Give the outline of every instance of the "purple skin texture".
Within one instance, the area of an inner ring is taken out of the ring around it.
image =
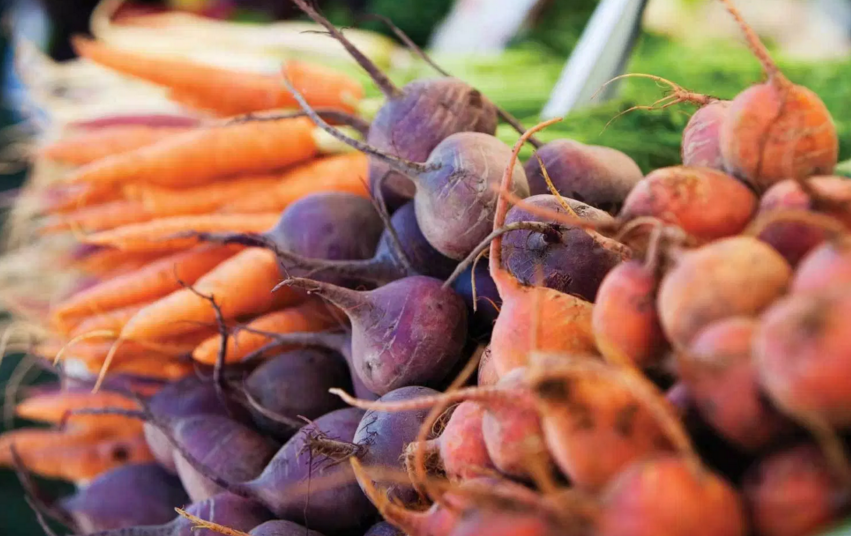
[[[250,417],[245,410],[235,404],[224,405],[211,380],[203,380],[194,375],[188,377],[167,385],[149,400],[149,408],[153,415],[165,425],[182,418],[197,415],[215,415],[226,416],[230,413],[239,422],[250,422]],[[165,435],[152,423],[144,423],[144,437],[154,457],[164,468],[172,473],[176,472],[174,460],[174,447]]]
[[[305,279],[288,279],[288,284],[319,295],[341,308],[350,317],[352,333],[352,363],[363,384],[372,392],[382,395],[402,386],[418,384],[430,385],[439,383],[463,355],[467,334],[467,311],[463,299],[450,288],[443,288],[442,281],[424,276],[414,276],[398,280],[374,290],[361,292]]]
[[[682,151],[682,159],[683,165],[693,167],[705,167],[724,171],[724,162],[720,147],[720,136],[721,126],[727,115],[731,101],[714,101],[702,107],[693,114],[683,132]]]
[[[251,536],[324,536],[316,531],[308,529],[294,522],[283,520],[273,520],[265,523],[251,530],[248,534]]]
[[[181,507],[188,503],[189,499],[179,480],[156,463],[152,462],[126,465],[101,474],[86,487],[59,501],[59,507],[70,515],[79,530],[84,533],[148,524],[165,524],[176,517],[174,507]]]
[[[222,416],[208,415],[202,415],[180,419],[173,428],[175,438],[180,445],[215,474],[229,481],[242,482],[253,478],[260,474],[277,450],[278,445],[252,429]],[[192,502],[202,501],[224,490],[197,471],[177,452],[175,459],[177,473]]]
[[[330,350],[318,348],[302,348],[283,353],[265,361],[248,376],[244,385],[245,389],[258,404],[268,410],[296,421],[301,421],[300,417],[315,419],[331,411],[346,406],[340,398],[328,392],[330,388],[340,388],[350,392],[352,383],[347,363],[341,356]],[[277,439],[285,440],[292,436],[296,429],[268,418],[258,411],[253,411],[253,417],[257,426]]]
[[[487,262],[481,261],[476,264],[475,271],[476,311],[473,310],[473,285],[472,280],[473,268],[469,267],[453,281],[452,287],[463,299],[467,306],[471,337],[476,339],[489,336],[498,315],[502,301],[495,283],[491,277]]]
[[[617,264],[630,257],[630,249],[623,244],[594,232],[576,227],[569,227],[565,230],[555,230],[550,234],[521,230],[508,233],[503,237],[502,248],[503,261],[508,270],[524,285],[540,284],[567,294],[575,295],[592,302],[605,275]],[[597,222],[607,222],[613,220],[608,214],[583,203],[565,198],[567,202],[580,218]],[[527,203],[561,213],[567,213],[553,195],[537,195],[526,199]],[[513,207],[507,214],[506,225],[522,221],[548,222],[545,218],[538,217],[519,207]]]
[[[364,449],[358,458],[364,467],[384,467],[398,471],[405,471],[403,459],[403,454],[408,444],[416,440],[421,426],[431,408],[410,411],[396,412],[366,411],[355,433],[353,442]],[[396,402],[415,399],[438,394],[435,390],[426,387],[410,386],[397,389],[381,397],[379,402]],[[413,487],[382,482],[380,486],[386,490],[389,497],[398,499],[411,506],[417,503],[419,497]]]
[[[643,178],[643,173],[635,162],[627,155],[617,150],[600,146],[588,145],[572,140],[560,139],[549,142],[536,151],[527,161],[525,168],[531,195],[550,194],[537,156],[541,158],[548,175],[557,190],[562,196],[580,201],[611,214],[617,214],[633,186]]]
[[[379,522],[371,527],[363,536],[406,536],[401,530],[386,522]]]
[[[319,453],[312,453],[308,446],[311,438],[323,436],[344,443],[350,443],[365,412],[356,408],[345,408],[328,413],[300,429],[277,453],[260,476],[253,480],[236,486],[234,492],[253,495],[280,518],[295,522],[326,534],[361,534],[374,520],[376,514],[375,510],[354,479],[354,474],[349,463],[339,463]],[[310,479],[334,478],[341,477],[340,484],[325,490],[310,490],[305,486]]]
[[[199,518],[240,531],[246,532],[273,518],[272,514],[257,502],[228,493],[221,493],[211,498],[185,507],[186,512]],[[180,515],[167,524],[130,527],[97,532],[85,536],[221,536],[210,529],[194,530],[194,523]]]
[[[460,132],[477,132],[492,134],[496,133],[497,119],[495,107],[477,91],[461,80],[450,78],[416,80],[402,88],[400,97],[388,99],[378,111],[370,126],[367,143],[388,154],[417,162],[425,161],[436,146],[450,135]],[[389,207],[397,207],[414,196],[416,189],[411,180],[371,157],[369,175],[371,188],[383,183],[382,191]]]

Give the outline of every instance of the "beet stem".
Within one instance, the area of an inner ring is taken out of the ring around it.
[[[175,511],[181,516],[192,522],[193,526],[192,532],[203,529],[207,529],[226,536],[251,536],[247,533],[240,531],[209,521],[204,520],[185,511],[180,508],[175,508]]]
[[[333,108],[315,108],[315,112],[320,116],[328,120],[337,122],[355,129],[360,135],[367,136],[370,127],[370,123],[358,116]],[[303,117],[308,116],[304,109],[284,112],[260,113],[254,112],[238,116],[227,120],[222,123],[225,126],[250,122],[277,121],[287,119]]]
[[[244,363],[257,359],[268,351],[278,347],[286,345],[317,346],[335,351],[345,356],[350,353],[348,349],[349,341],[349,334],[342,332],[312,332],[280,334],[263,331],[244,326],[235,329],[268,337],[271,342],[244,357],[242,361]]]
[[[379,88],[387,99],[399,98],[402,93],[377,66],[346,38],[342,32],[321,15],[305,0],[292,0],[298,7],[314,21],[324,27],[334,39],[338,41],[355,60],[368,74],[373,81]]]
[[[42,498],[42,495],[20,456],[16,445],[13,443],[10,447],[13,463],[13,467],[16,475],[24,491],[24,495],[27,502],[33,511],[39,523],[43,528],[48,527],[45,534],[53,534],[45,520],[45,515],[59,522],[69,528],[74,532],[78,532],[78,528],[71,517],[66,512],[46,504]]]
[[[752,27],[747,23],[741,13],[731,0],[720,0],[730,14],[739,26],[744,35],[749,47],[754,55],[761,64],[766,74],[772,82],[782,88],[788,86],[790,83],[782,73],[772,58],[768,50]]]
[[[361,292],[356,291],[328,283],[305,278],[292,277],[285,280],[274,288],[273,292],[278,288],[284,285],[302,289],[311,294],[317,294],[347,312],[352,312],[354,309],[368,305],[367,300],[363,297]]]
[[[401,265],[407,275],[416,275],[409,258],[403,248],[397,232],[394,226],[385,201],[382,185],[384,179],[387,175],[383,175],[374,189],[371,198],[383,222],[390,239],[390,245],[394,253],[396,258]]]

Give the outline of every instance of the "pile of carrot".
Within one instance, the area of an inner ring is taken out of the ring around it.
[[[0,465],[89,485],[69,499],[35,502],[35,508],[78,534],[188,534],[193,527],[206,536],[358,535],[461,536],[498,534],[620,536],[816,536],[851,514],[851,336],[851,182],[833,175],[839,152],[834,120],[818,95],[788,79],[730,0],[723,0],[767,77],[729,101],[698,95],[656,75],[632,74],[666,84],[673,90],[654,107],[690,104],[698,107],[682,136],[682,165],[644,173],[623,152],[564,139],[542,144],[537,135],[557,119],[526,129],[461,80],[447,75],[397,87],[305,0],[292,1],[347,49],[387,97],[362,141],[325,121],[356,123],[361,87],[346,76],[321,66],[290,62],[276,75],[251,75],[115,49],[93,40],[75,40],[80,56],[117,72],[164,87],[198,122],[182,125],[138,122],[85,127],[44,145],[37,158],[61,167],[63,176],[34,190],[41,201],[40,240],[70,239],[75,247],[48,269],[78,272],[75,288],[49,303],[32,353],[60,374],[59,386],[31,393],[16,405],[17,416],[53,425],[0,434]],[[522,133],[513,148],[493,137],[500,117]],[[95,507],[120,488],[138,509]],[[528,162],[518,161],[526,143],[536,148]]]

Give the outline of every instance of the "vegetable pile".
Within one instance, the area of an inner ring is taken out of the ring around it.
[[[109,116],[77,125],[39,149],[37,165],[60,168],[55,180],[33,181],[25,196],[40,214],[40,234],[24,249],[42,260],[31,271],[67,271],[58,300],[4,299],[39,341],[30,352],[59,371],[60,383],[32,390],[14,409],[20,417],[53,425],[0,434],[0,464],[17,467],[38,514],[63,524],[75,535],[206,536],[357,535],[463,536],[477,534],[636,536],[807,536],[837,523],[851,510],[847,431],[851,423],[851,348],[845,328],[851,311],[851,182],[834,174],[840,145],[832,116],[817,94],[787,78],[729,0],[721,0],[741,27],[767,78],[728,101],[692,93],[665,79],[673,92],[656,105],[699,104],[682,133],[682,164],[646,173],[624,152],[569,139],[541,140],[554,119],[527,129],[475,87],[447,74],[397,85],[305,0],[292,1],[345,48],[385,96],[371,122],[359,115],[365,93],[357,80],[327,67],[290,60],[277,75],[252,75],[124,50],[96,40],[77,39],[77,52],[92,62],[163,87],[180,113]],[[49,501],[34,488],[29,472],[82,484],[74,496]],[[512,147],[495,135],[500,121],[519,132]],[[535,149],[524,163],[519,158],[527,143]]]

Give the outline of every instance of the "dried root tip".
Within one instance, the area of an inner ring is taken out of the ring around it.
[[[307,430],[307,439],[304,450],[308,451],[314,456],[318,455],[323,456],[336,463],[344,462],[352,458],[358,458],[364,454],[364,448],[360,445],[350,442],[333,439],[316,429]]]
[[[741,13],[731,0],[720,0],[730,14],[739,26],[743,33],[747,42],[749,48],[760,63],[769,79],[781,87],[789,86],[791,83],[780,71],[767,49],[757,34],[753,29],[744,19]]]
[[[256,411],[271,421],[291,428],[296,431],[304,425],[304,422],[273,411],[263,406],[260,402],[255,399],[247,389],[243,389],[246,404],[252,409]]]
[[[434,440],[419,442],[416,441],[408,444],[403,453],[404,465],[412,481],[415,485],[419,482],[418,473],[422,470],[429,475],[441,475],[444,471],[443,463],[440,454],[440,448],[438,443]],[[417,468],[418,462],[418,458],[422,458],[421,468]]]
[[[486,402],[510,399],[513,395],[509,389],[493,386],[486,387],[473,387],[462,389],[449,393],[421,397],[416,399],[396,402],[390,402],[370,401],[358,399],[351,396],[343,390],[336,388],[329,389],[329,392],[340,397],[345,402],[351,406],[366,410],[389,412],[402,412],[428,408],[438,404],[447,404],[471,400]]]
[[[175,508],[175,511],[181,516],[189,520],[193,523],[193,531],[196,531],[206,529],[227,536],[251,536],[244,532],[240,531],[199,518],[179,508]]]

